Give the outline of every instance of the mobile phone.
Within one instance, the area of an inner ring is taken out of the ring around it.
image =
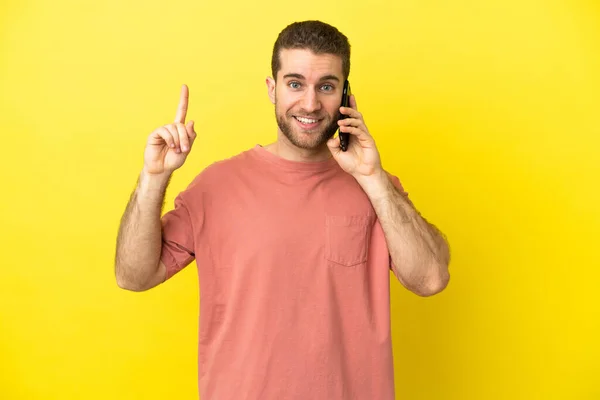
[[[346,79],[344,83],[344,87],[343,88],[341,106],[344,107],[349,107],[349,99],[351,95],[350,85],[348,80]],[[346,132],[341,132],[341,130],[339,131],[340,145],[341,150],[345,152],[347,150],[349,142],[350,134]],[[348,118],[348,115],[340,114],[339,120]]]

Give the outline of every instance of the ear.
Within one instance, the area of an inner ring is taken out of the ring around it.
[[[266,77],[266,83],[268,91],[268,95],[272,104],[275,104],[275,97],[276,83],[274,79],[270,77]]]

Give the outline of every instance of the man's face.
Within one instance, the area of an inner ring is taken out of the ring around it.
[[[343,87],[343,78],[342,61],[339,56],[328,54],[316,55],[309,50],[301,49],[283,49],[280,53],[281,67],[277,74],[277,82],[269,78],[267,83],[271,100],[275,105],[276,117],[280,132],[294,145],[299,148],[311,150],[320,149],[336,131],[338,127],[337,123]]]

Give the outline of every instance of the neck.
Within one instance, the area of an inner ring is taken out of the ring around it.
[[[280,134],[276,142],[263,146],[266,150],[286,160],[304,162],[316,162],[325,161],[333,157],[326,144],[316,149],[307,149],[299,148],[288,141],[283,134]]]

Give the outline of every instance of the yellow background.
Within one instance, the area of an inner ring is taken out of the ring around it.
[[[333,24],[349,36],[353,48],[351,82],[359,107],[377,141],[386,169],[399,176],[419,210],[448,235],[453,252],[451,284],[443,294],[420,299],[392,281],[393,337],[398,399],[600,399],[600,304],[598,295],[600,219],[600,3],[592,0],[453,0],[253,2],[163,1],[2,1],[0,12],[1,255],[0,302],[0,398],[9,399],[196,399],[196,360],[198,289],[194,264],[165,285],[142,294],[118,290],[112,273],[117,225],[141,169],[144,143],[151,130],[174,119],[181,83],[190,85],[190,118],[195,120],[199,137],[185,166],[175,174],[167,195],[165,211],[171,208],[174,197],[205,165],[275,139],[276,127],[264,80],[270,73],[271,48],[279,31],[293,20],[319,19]]]

